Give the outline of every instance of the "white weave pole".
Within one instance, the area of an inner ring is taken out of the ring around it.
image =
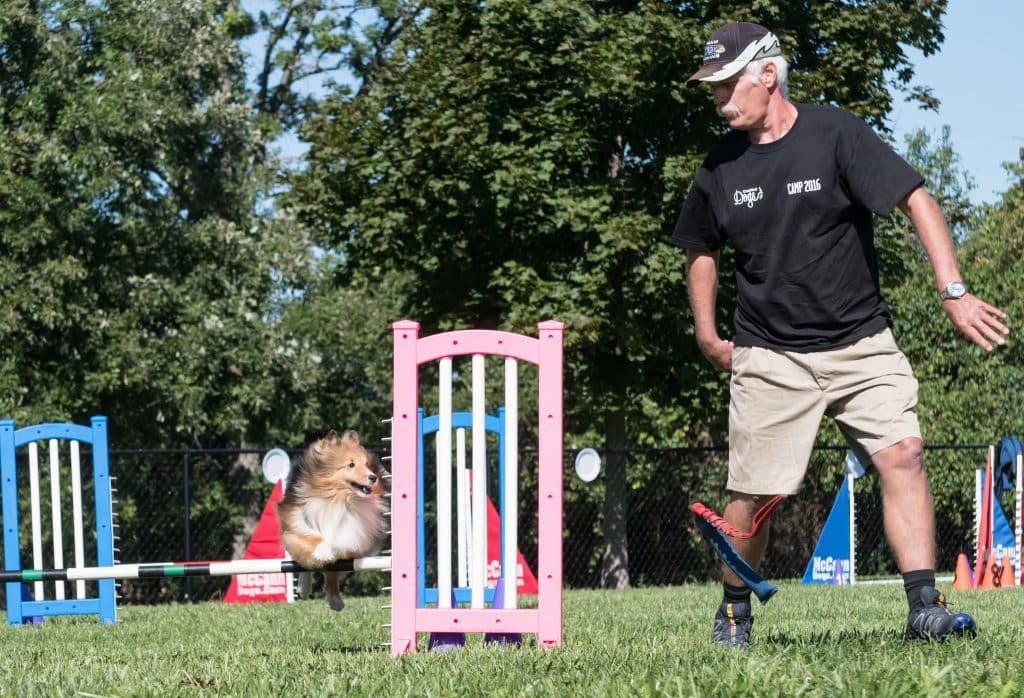
[[[38,444],[32,441],[29,445],[30,490],[32,529],[33,565],[37,569],[45,567],[43,559],[41,525],[41,505],[39,471]],[[33,586],[33,599],[39,601],[45,599],[43,581],[36,581]]]
[[[452,452],[452,357],[441,358],[439,365],[440,372],[439,383],[439,426],[435,441],[436,445],[437,532],[438,566],[437,574],[438,582],[438,608],[452,608],[452,530],[451,526],[452,506],[451,456]]]
[[[855,538],[855,496],[854,488],[855,476],[852,474],[847,474],[846,481],[846,485],[848,489],[849,501],[849,548],[850,552],[849,565],[849,582],[852,586],[855,582],[856,557],[855,548],[856,541]]]
[[[484,608],[484,589],[487,560],[486,549],[487,538],[486,525],[487,516],[486,505],[487,491],[486,468],[485,380],[485,370],[484,355],[476,354],[472,358],[472,485],[471,489],[472,503],[472,549],[470,574],[471,608],[477,609]]]
[[[64,568],[63,551],[61,504],[60,497],[60,465],[58,445],[58,439],[49,439],[49,448],[51,506],[51,518],[53,538],[53,559],[55,568]],[[55,582],[55,599],[60,600],[65,600],[65,582]]]
[[[503,585],[503,609],[516,608],[517,599],[518,565],[517,555],[518,505],[518,444],[517,419],[518,407],[517,398],[518,392],[517,361],[512,358],[505,358],[505,373],[504,480],[502,484],[504,495],[504,508],[502,512],[503,538],[504,543],[501,558]]]
[[[1022,504],[1024,504],[1024,484],[1022,484],[1022,470],[1024,470],[1024,455],[1018,454],[1016,458],[1015,469],[1015,552],[1014,567],[1015,575],[1014,584],[1017,585],[1021,583],[1021,566],[1022,540]]]
[[[471,515],[470,508],[468,471],[466,469],[466,428],[458,428],[456,432],[456,484],[457,558],[458,586],[463,589],[469,586],[469,568],[470,528]]]
[[[980,531],[983,496],[984,468],[978,468],[976,471],[976,486],[974,516],[975,523],[974,530],[974,540],[977,541]],[[978,563],[977,557],[980,550],[975,550],[974,568]],[[980,584],[980,579],[975,582]]]
[[[81,472],[79,442],[72,440],[70,444],[70,452],[72,487],[73,526],[75,567],[85,567],[84,536]],[[85,598],[85,581],[79,579],[75,584],[76,598],[81,599]]]
[[[308,598],[311,592],[312,577],[310,572],[303,572],[301,573],[286,573],[286,603],[294,603],[296,599],[296,579],[298,579],[299,590],[301,598]],[[286,490],[287,474],[279,479],[282,490],[282,498]],[[284,560],[292,560],[291,555],[284,549]],[[306,595],[301,595],[304,590]]]
[[[994,445],[989,445],[989,462],[992,466],[993,472],[993,477],[991,482],[986,483],[989,490],[985,495],[992,498],[992,505],[990,508],[990,519],[988,523],[989,530],[994,537],[995,523],[995,514],[996,506],[1002,506],[999,502],[995,501],[993,494],[994,481],[995,477],[995,469],[998,463],[996,449]],[[992,542],[993,547],[988,551],[989,555],[993,557],[993,563],[997,564],[1001,561],[994,560],[994,539]]]

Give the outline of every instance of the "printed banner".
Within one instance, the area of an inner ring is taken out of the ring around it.
[[[803,576],[802,584],[846,584],[850,582],[851,559],[851,494],[853,478],[848,476],[844,479],[830,513],[823,528],[814,551]],[[837,564],[841,569],[837,570]]]
[[[487,552],[486,585],[491,588],[495,587],[502,574],[501,567],[501,521],[496,509],[490,499],[487,497]],[[521,552],[517,549],[516,553],[517,561],[517,594],[538,594],[537,581],[533,573],[525,561]]]
[[[287,602],[288,582],[289,574],[279,572],[267,574],[249,574],[237,575],[233,577],[224,599],[225,603]],[[242,559],[281,559],[285,557],[285,552],[281,543],[279,525],[277,515],[277,504],[281,501],[283,493],[282,481],[279,481],[273,489]]]

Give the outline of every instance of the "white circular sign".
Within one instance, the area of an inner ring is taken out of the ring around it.
[[[578,477],[585,482],[591,482],[600,474],[601,460],[597,451],[592,448],[583,448],[577,455],[575,461],[575,470]]]
[[[270,482],[275,484],[280,480],[286,478],[290,470],[290,458],[286,452],[279,448],[275,448],[268,451],[264,456],[262,460],[262,470],[264,475]]]

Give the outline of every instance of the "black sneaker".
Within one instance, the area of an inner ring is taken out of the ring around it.
[[[731,603],[723,601],[715,616],[711,638],[713,643],[747,649],[750,645],[750,633],[753,621],[750,604],[746,602],[739,602]]]
[[[924,604],[921,608],[909,611],[905,639],[913,641],[932,641],[943,642],[948,636],[974,636],[977,628],[972,617],[965,613],[954,613],[948,610],[942,593],[931,587],[925,587],[920,590],[920,599]]]

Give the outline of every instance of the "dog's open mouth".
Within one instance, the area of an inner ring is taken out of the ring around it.
[[[369,486],[356,484],[355,486],[355,490],[359,495],[364,497],[372,495],[372,488]]]

